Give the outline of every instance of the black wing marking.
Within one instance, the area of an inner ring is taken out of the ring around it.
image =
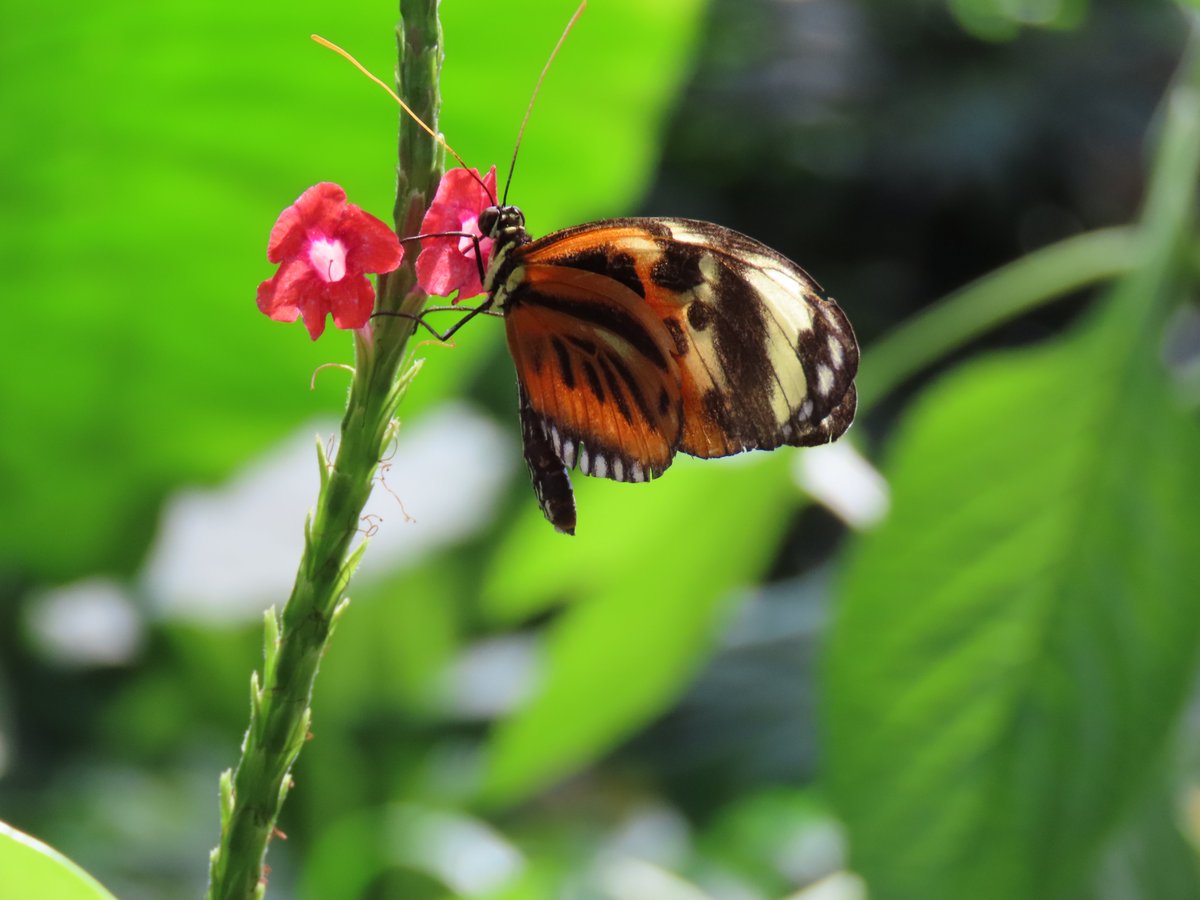
[[[572,485],[565,465],[555,452],[540,417],[532,409],[524,389],[518,384],[519,398],[519,415],[522,427],[524,457],[528,467],[533,488],[545,517],[559,532],[574,535],[576,526],[576,511]]]

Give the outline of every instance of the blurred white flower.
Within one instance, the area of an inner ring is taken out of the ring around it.
[[[306,426],[218,488],[183,490],[169,502],[143,574],[143,585],[155,611],[165,616],[213,621],[255,619],[271,604],[282,605],[290,592],[303,545],[303,524],[316,499],[319,482],[313,435],[337,433],[331,420]],[[464,404],[444,406],[399,431],[394,453],[385,460],[360,525],[372,543],[357,574],[359,581],[407,565],[437,548],[471,535],[489,522],[515,457],[511,439],[490,419]]]
[[[794,456],[793,476],[797,484],[815,500],[852,528],[859,530],[866,529],[882,520],[888,512],[890,501],[888,486],[884,478],[849,441],[843,440],[835,443],[805,449]]]
[[[144,637],[143,621],[135,604],[125,589],[115,581],[97,578],[73,583],[32,597],[27,608],[26,622],[35,646],[48,658],[62,665],[81,666],[116,666],[130,662],[141,649]]]

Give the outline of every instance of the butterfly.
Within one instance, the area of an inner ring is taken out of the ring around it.
[[[419,316],[401,312],[378,313],[411,317],[443,341],[477,313],[502,314],[516,373],[524,455],[542,512],[560,533],[575,533],[576,510],[569,470],[616,481],[641,482],[663,475],[678,451],[701,458],[723,457],[748,450],[829,443],[844,433],[854,419],[859,351],[852,327],[841,309],[802,268],[772,249],[740,233],[712,223],[680,218],[617,218],[570,227],[533,240],[526,230],[522,210],[506,203],[517,153],[515,149],[502,199],[496,201],[494,168],[484,179],[381,80],[335,44],[313,37],[342,55],[390,94],[411,118],[462,165],[445,173],[418,235],[401,240],[420,240],[423,248],[416,264],[418,284],[432,296],[487,294],[485,300],[442,335]],[[518,134],[517,149],[549,62],[538,80]],[[581,2],[549,57],[552,61],[585,5]]]
[[[518,206],[492,204],[479,213],[478,232],[493,243],[481,284],[487,296],[479,311],[497,311],[504,317],[508,346],[515,366],[524,455],[542,512],[559,532],[575,533],[576,511],[569,471],[624,482],[645,482],[664,473],[678,451],[700,458],[723,457],[748,450],[825,444],[844,434],[854,418],[859,349],[848,317],[805,271],[784,256],[743,234],[712,223],[679,218],[619,218],[578,225],[531,240]]]

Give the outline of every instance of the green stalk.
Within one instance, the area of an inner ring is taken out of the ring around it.
[[[1143,327],[1165,312],[1161,305],[1174,294],[1162,288],[1189,262],[1184,244],[1190,232],[1196,186],[1200,173],[1200,12],[1181,6],[1193,37],[1161,111],[1161,129],[1141,215],[1137,225],[1084,233],[1032,253],[990,273],[932,305],[868,348],[857,380],[861,410],[867,410],[910,377],[993,328],[1043,304],[1095,283],[1138,272],[1145,281],[1140,292],[1131,290],[1127,328]]]
[[[263,896],[265,855],[282,806],[292,784],[290,773],[308,733],[315,679],[335,622],[345,606],[344,589],[365,548],[365,540],[351,549],[384,447],[391,434],[397,406],[417,367],[402,365],[414,323],[406,318],[380,317],[355,334],[356,365],[335,459],[331,465],[318,442],[321,482],[316,508],[305,527],[305,546],[291,595],[278,620],[273,609],[266,614],[263,678],[251,677],[251,715],[236,770],[221,775],[221,833],[219,846],[211,853],[208,900],[247,900]],[[401,23],[397,30],[399,61],[397,90],[436,131],[442,53],[436,0],[400,0]],[[406,119],[401,118],[395,228],[402,237],[416,232],[441,175],[441,153],[435,141]],[[417,312],[426,298],[415,285],[416,246],[408,245],[404,265],[379,281],[379,310]]]
[[[857,380],[861,410],[868,409],[909,378],[1001,324],[1081,288],[1125,274],[1137,266],[1140,259],[1138,235],[1133,227],[1104,229],[1075,236],[1026,255],[982,277],[933,304],[870,346],[864,354],[863,365]]]
[[[1144,283],[1139,286],[1146,294],[1129,302],[1134,322],[1151,323],[1165,316],[1178,297],[1178,292],[1169,289],[1187,268],[1187,242],[1194,237],[1194,207],[1197,188],[1200,183],[1200,12],[1181,5],[1181,11],[1189,26],[1189,43],[1159,112],[1159,132],[1138,227],[1147,248],[1144,270]]]

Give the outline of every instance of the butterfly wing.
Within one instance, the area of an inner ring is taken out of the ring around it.
[[[523,260],[504,299],[507,338],[527,410],[522,412],[527,431],[534,430],[536,439],[549,445],[568,470],[577,463],[583,473],[623,481],[643,481],[660,475],[670,464],[680,439],[683,417],[680,374],[666,329],[642,299],[616,280],[605,275],[567,266],[547,265]]]
[[[567,469],[557,454],[547,434],[543,419],[533,411],[524,387],[519,385],[519,415],[522,426],[523,448],[533,487],[544,516],[560,532],[574,535],[576,523],[576,512],[573,492]]]
[[[845,431],[853,418],[856,399],[853,383],[860,355],[853,331],[843,312],[799,266],[757,241],[714,224],[684,219],[613,219],[562,230],[517,248],[525,276],[544,270],[574,273],[556,276],[559,282],[588,279],[591,294],[581,291],[574,308],[562,310],[573,323],[557,319],[550,327],[573,327],[586,335],[593,320],[582,314],[593,304],[604,305],[609,296],[618,296],[629,317],[619,329],[627,338],[639,327],[654,343],[665,346],[677,369],[683,420],[676,447],[694,456],[708,458],[785,445],[804,446],[829,442]],[[635,378],[652,379],[645,354],[624,357]],[[560,413],[534,400],[533,404],[552,424]],[[509,329],[510,348],[521,344],[523,328]],[[545,292],[532,292],[529,306],[536,306]],[[636,459],[641,448],[625,445],[627,455]],[[669,439],[670,429],[663,429],[655,436]],[[639,306],[651,316],[639,316],[632,307]],[[656,366],[665,377],[670,367]],[[558,397],[559,407],[571,405]]]
[[[661,244],[662,256],[651,268],[647,300],[677,339],[684,356],[685,430],[680,448],[699,457],[722,456],[748,449],[826,443],[842,434],[853,419],[856,400],[853,384],[860,356],[853,331],[843,312],[799,266],[764,245],[733,231],[709,223],[670,219],[662,223],[672,236]]]

